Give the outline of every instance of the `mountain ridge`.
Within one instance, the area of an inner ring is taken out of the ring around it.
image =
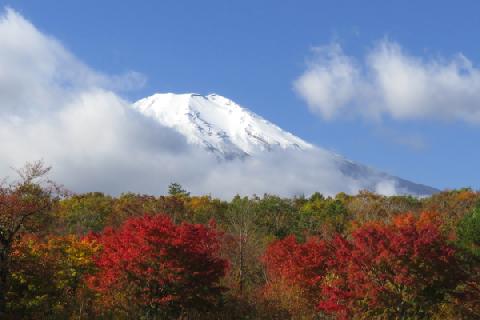
[[[157,93],[131,104],[133,108],[142,114],[153,119],[162,125],[173,129],[185,137],[190,145],[198,145],[213,153],[221,160],[244,159],[255,156],[261,153],[279,150],[285,150],[297,152],[307,152],[319,147],[315,146],[288,132],[260,116],[229,99],[215,93],[206,95],[191,93],[176,94],[172,93]],[[325,150],[329,158],[336,163],[338,170],[344,175],[356,181],[368,181],[363,184],[364,189],[378,192],[378,188],[387,186],[387,182],[394,186],[388,185],[388,189],[396,188],[391,193],[416,195],[420,196],[432,194],[440,190],[424,185],[415,183],[380,171],[347,159],[338,154]]]

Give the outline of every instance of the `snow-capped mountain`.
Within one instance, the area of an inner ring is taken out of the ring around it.
[[[132,107],[144,115],[157,121],[162,125],[173,129],[185,137],[190,144],[202,146],[207,150],[214,153],[218,158],[225,160],[240,158],[254,157],[260,153],[275,150],[292,150],[300,152],[305,152],[317,148],[292,134],[283,130],[277,126],[225,97],[215,94],[205,96],[191,93],[186,94],[158,93],[135,102]],[[393,186],[395,193],[418,195],[428,195],[439,191],[438,190],[424,185],[418,184],[392,176],[369,167],[351,161],[337,154],[330,152],[324,153],[335,163],[338,170],[344,175],[355,181],[361,182],[362,188],[375,191],[384,186]]]
[[[155,119],[163,125],[174,129],[185,136],[189,143],[201,145],[223,158],[243,157],[275,148],[304,150],[314,147],[306,142],[242,107],[231,100],[219,95],[213,94],[205,96],[197,94],[179,94],[168,93],[164,94],[156,94],[138,101],[133,106],[142,113]]]

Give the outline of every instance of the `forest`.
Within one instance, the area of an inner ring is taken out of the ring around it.
[[[97,192],[74,194],[48,179],[49,168],[39,161],[18,170],[18,178],[4,180],[0,187],[0,319],[480,319],[480,193],[469,188],[444,191],[429,197],[383,196],[366,191],[353,195],[340,193],[333,197],[320,194],[284,198],[269,194],[246,197],[237,196],[227,202],[208,195],[193,196],[179,184],[171,183],[167,195],[148,195],[129,193],[114,196]]]

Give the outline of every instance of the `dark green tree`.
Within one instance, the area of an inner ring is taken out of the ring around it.
[[[190,193],[185,190],[179,183],[173,182],[168,187],[168,191],[169,195],[174,196],[190,196]]]

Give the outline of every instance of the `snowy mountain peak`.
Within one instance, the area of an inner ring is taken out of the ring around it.
[[[266,151],[281,150],[298,150],[297,155],[314,154],[320,162],[333,163],[335,168],[342,176],[347,177],[351,185],[357,185],[359,189],[365,189],[386,194],[402,194],[425,195],[434,193],[439,190],[395,177],[366,166],[351,161],[339,155],[312,145],[291,134],[227,98],[217,94],[202,95],[193,93],[182,94],[166,93],[158,93],[140,100],[133,104],[133,108],[146,116],[154,119],[164,126],[174,129],[185,137],[190,144],[201,146],[214,153],[218,158],[226,160],[254,156]],[[317,170],[322,170],[321,165]]]
[[[275,148],[306,150],[314,146],[291,134],[227,98],[217,94],[202,95],[193,93],[180,94],[168,93],[158,93],[133,103],[133,107],[145,115],[154,119],[163,125],[174,129],[186,137],[189,143],[203,146],[209,150],[226,159],[251,155],[259,152],[271,150]]]

